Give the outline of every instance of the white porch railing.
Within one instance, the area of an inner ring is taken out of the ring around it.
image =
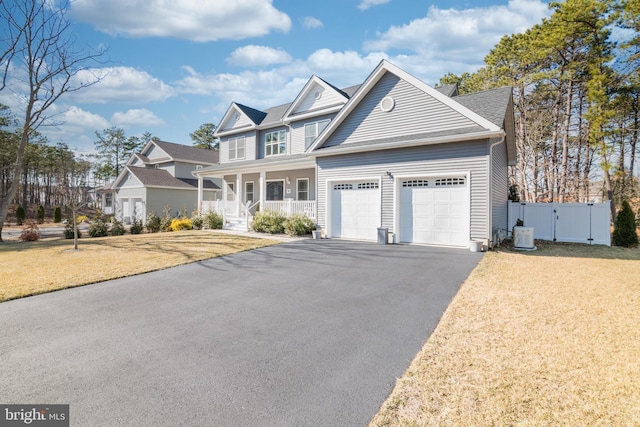
[[[205,213],[211,211],[217,212],[219,214],[224,216],[229,215],[233,216],[237,215],[238,207],[238,201],[214,200],[216,201],[201,201],[200,212]]]
[[[316,201],[305,201],[285,200],[283,201],[266,201],[265,203],[264,210],[268,210],[282,213],[286,215],[298,214],[302,214],[314,219],[316,218]]]
[[[316,219],[316,201],[305,201],[286,200],[282,201],[266,201],[263,206],[258,207],[261,210],[268,210],[282,213],[288,216],[294,214],[303,214],[313,219]],[[217,200],[215,201],[201,201],[200,212],[214,211],[224,216],[236,216],[238,211],[238,202],[234,201]]]

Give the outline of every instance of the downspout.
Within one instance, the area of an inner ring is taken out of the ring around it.
[[[487,167],[488,169],[488,197],[489,201],[488,206],[488,230],[489,234],[488,241],[488,248],[492,247],[493,241],[493,211],[492,207],[493,197],[493,170],[492,166],[493,162],[493,148],[498,145],[502,144],[506,138],[506,134],[503,130],[501,139],[491,144],[489,148],[489,159]]]

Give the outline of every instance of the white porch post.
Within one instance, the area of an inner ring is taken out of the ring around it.
[[[241,216],[241,212],[242,212],[241,208],[243,196],[242,193],[242,175],[243,174],[239,173],[236,176],[236,184],[237,206],[237,211],[236,213],[238,217]]]
[[[197,209],[200,213],[202,211],[203,193],[203,178],[202,176],[198,176],[198,184],[197,205]]]
[[[266,193],[266,172],[264,171],[260,171],[259,180],[259,191],[260,209],[263,210],[265,209]]]

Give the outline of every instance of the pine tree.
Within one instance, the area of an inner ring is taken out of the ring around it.
[[[614,246],[630,247],[634,247],[638,245],[637,225],[635,220],[635,216],[629,203],[625,199],[622,203],[621,209],[618,213],[615,223],[612,242]]]

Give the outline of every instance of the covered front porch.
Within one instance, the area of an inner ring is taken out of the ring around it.
[[[306,160],[279,164],[257,165],[231,170],[231,165],[216,166],[194,173],[198,178],[199,184],[199,194],[198,205],[201,212],[215,211],[223,216],[225,227],[247,229],[252,218],[256,211],[272,211],[279,212],[287,216],[294,214],[303,214],[313,219],[317,218],[316,189],[316,172],[314,160]],[[213,201],[206,201],[201,198],[201,182],[205,177],[209,178],[213,177],[223,179],[222,199]]]

